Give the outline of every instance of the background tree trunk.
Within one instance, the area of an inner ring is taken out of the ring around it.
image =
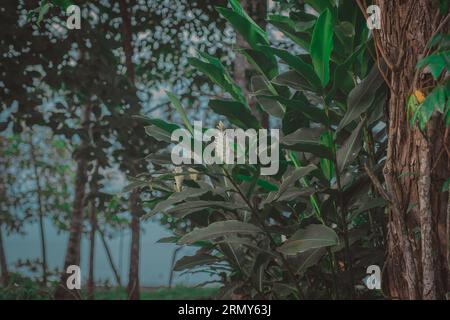
[[[81,134],[81,144],[76,155],[77,161],[77,165],[75,185],[75,195],[71,220],[69,240],[65,260],[64,266],[58,287],[57,287],[54,295],[55,299],[79,299],[80,297],[78,290],[69,290],[66,285],[67,280],[70,275],[65,272],[70,265],[75,265],[79,266],[80,262],[80,251],[83,221],[83,211],[85,192],[85,187],[88,179],[88,175],[87,171],[88,167],[88,161],[84,155],[84,151],[89,144],[88,137],[91,109],[91,104],[86,105],[83,113],[82,124],[85,134]]]
[[[236,58],[234,59],[233,72],[234,79],[241,88],[246,96],[248,97],[249,85],[251,76],[249,72],[251,68],[244,55],[236,52]],[[267,0],[242,0],[240,2],[243,8],[247,13],[262,29],[266,29],[267,4]],[[261,122],[263,127],[267,128],[269,125],[269,118],[267,113],[260,114],[252,107],[254,113]],[[236,33],[236,48],[251,48],[239,33]],[[250,105],[254,105],[255,101],[250,101]]]
[[[427,43],[443,19],[434,3],[428,0],[379,0],[375,3],[380,6],[382,19],[381,30],[375,32],[375,38],[379,46],[379,56],[384,58],[389,68],[388,77],[390,87],[390,96],[387,108],[388,148],[384,173],[387,190],[393,202],[389,210],[388,229],[388,254],[385,269],[385,290],[392,298],[409,299],[426,299],[443,298],[448,289],[449,271],[447,257],[448,244],[447,217],[448,194],[440,192],[443,182],[449,177],[448,158],[446,154],[438,157],[446,141],[444,125],[441,116],[434,116],[423,134],[416,128],[409,125],[407,110],[407,98],[417,89],[422,89],[425,80],[429,80],[430,75],[420,75],[415,89],[413,86],[417,61],[424,55]]]
[[[106,254],[108,258],[109,263],[114,275],[116,282],[119,287],[122,287],[121,279],[114,262],[111,251],[106,240],[103,230],[101,228],[97,228],[104,247]]]
[[[39,174],[37,164],[36,154],[33,141],[32,140],[32,131],[30,131],[29,136],[30,153],[31,159],[37,191],[38,209],[38,214],[39,230],[41,247],[42,267],[42,283],[45,288],[47,285],[47,261],[46,246],[45,233],[44,216],[42,196],[42,192]]]
[[[129,272],[129,278],[127,290],[128,295],[128,299],[133,300],[140,300],[140,293],[139,286],[140,288],[139,277],[140,249],[140,215],[139,204],[138,203],[140,192],[136,189],[130,193],[129,203],[129,207],[132,215],[131,226],[132,237],[131,240],[130,261]]]
[[[8,282],[8,269],[7,265],[5,249],[4,248],[3,237],[2,228],[3,226],[0,220],[0,281],[3,286],[6,286]]]
[[[97,222],[95,206],[92,199],[89,203],[89,216],[90,224],[91,228],[89,238],[90,243],[89,260],[89,266],[87,288],[87,298],[92,301],[94,298],[95,281],[94,278],[95,254],[95,241],[97,226]]]
[[[128,298],[131,300],[136,300],[140,299],[139,274],[140,254],[140,216],[141,210],[139,202],[140,192],[138,189],[134,189],[130,194],[129,201],[129,209],[132,217],[131,224],[131,229],[132,235],[130,253],[130,259],[129,280],[127,288]],[[134,66],[132,62],[133,51],[132,42],[132,38],[131,23],[126,0],[120,0],[119,3],[121,17],[122,19],[123,47],[125,55],[125,63],[128,77],[132,86],[132,90],[135,91],[135,77]],[[137,162],[133,161],[131,169],[132,175],[136,175],[138,172],[137,168],[138,168]],[[136,106],[132,106],[132,113],[139,113],[140,111]],[[137,125],[133,120],[133,126]]]

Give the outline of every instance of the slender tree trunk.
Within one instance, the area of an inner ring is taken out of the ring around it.
[[[109,263],[114,275],[116,282],[119,287],[122,287],[121,279],[116,267],[112,256],[111,251],[106,240],[103,230],[100,228],[98,228],[98,231],[104,247],[104,249],[107,255]]]
[[[6,203],[6,189],[2,175],[0,171],[0,284],[6,286],[8,282],[8,270],[6,256],[5,249],[3,241],[3,232],[2,234],[3,223],[1,214],[3,209],[7,209],[1,207],[1,203]],[[4,146],[2,137],[0,137],[0,156],[3,154],[3,146]],[[0,161],[0,164],[4,164],[1,161]],[[1,168],[5,168],[2,165]],[[1,157],[0,160],[3,160]]]
[[[8,270],[6,256],[3,240],[2,225],[1,221],[0,224],[0,281],[3,286],[6,286],[8,282],[9,275]]]
[[[236,58],[234,59],[233,74],[234,79],[241,88],[247,97],[248,97],[250,75],[249,72],[251,68],[244,55],[236,52]],[[247,13],[262,29],[266,29],[267,1],[265,0],[242,0],[240,2],[243,8]],[[252,107],[254,113],[261,122],[263,127],[267,128],[269,125],[269,116],[265,113],[260,114]],[[240,34],[236,34],[236,44],[237,48],[250,48],[247,43]],[[255,101],[250,101],[251,106],[255,104]]]
[[[139,199],[140,193],[137,188],[130,193],[129,204],[129,209],[132,217],[131,224],[132,239],[131,240],[130,259],[129,280],[127,288],[128,298],[131,300],[138,300],[140,297],[139,278],[140,251],[140,215],[141,209],[139,205]],[[135,76],[134,67],[132,61],[133,50],[132,45],[132,38],[131,23],[126,0],[119,0],[120,13],[122,18],[123,42],[123,46],[125,54],[125,62],[127,70],[127,75],[135,92]],[[133,161],[131,170],[133,175],[137,173],[137,167],[136,162]],[[140,111],[133,108],[133,111]],[[133,127],[137,124],[133,123]]]
[[[90,301],[94,299],[94,295],[95,283],[94,276],[95,254],[95,241],[97,226],[97,222],[95,206],[92,199],[89,203],[89,217],[91,228],[89,236],[90,245],[89,258],[89,270],[87,286],[87,297]]]
[[[41,247],[42,265],[42,283],[45,288],[47,285],[47,262],[46,245],[45,232],[44,217],[42,196],[42,192],[38,170],[37,165],[36,155],[33,141],[32,140],[32,132],[30,132],[29,137],[30,153],[37,190],[38,210],[38,214],[39,230]]]
[[[71,219],[69,240],[66,253],[64,266],[58,287],[57,287],[54,295],[55,299],[80,299],[80,292],[77,290],[71,290],[67,288],[67,280],[70,274],[66,273],[68,266],[73,265],[80,266],[80,252],[83,221],[83,209],[85,193],[85,189],[88,178],[88,162],[83,153],[89,143],[87,136],[89,131],[89,126],[91,110],[91,104],[86,105],[83,113],[82,126],[85,132],[86,133],[80,137],[82,141],[76,156],[77,162],[77,166],[75,182],[75,194]]]
[[[129,276],[129,280],[127,290],[129,300],[139,300],[140,296],[139,287],[140,287],[139,278],[140,247],[140,218],[138,205],[139,195],[139,191],[136,189],[131,192],[129,202],[129,207],[132,214],[131,227],[132,238],[131,239],[130,261]]]
[[[448,290],[449,271],[447,258],[448,242],[447,217],[448,194],[439,191],[444,181],[449,177],[448,154],[438,155],[448,141],[445,137],[443,120],[440,116],[433,116],[423,133],[415,127],[410,127],[407,112],[407,99],[416,89],[424,91],[425,83],[431,76],[420,74],[414,88],[417,61],[425,54],[427,43],[443,19],[433,1],[425,0],[379,0],[375,3],[380,6],[382,19],[381,30],[375,32],[375,39],[379,46],[379,56],[384,58],[389,68],[387,75],[390,87],[390,96],[387,108],[388,130],[388,148],[384,173],[387,190],[393,203],[390,208],[388,226],[388,256],[385,268],[385,290],[392,298],[409,299],[441,299]]]

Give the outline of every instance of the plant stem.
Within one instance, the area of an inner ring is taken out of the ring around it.
[[[349,241],[347,224],[346,217],[347,210],[344,199],[343,195],[343,191],[341,182],[340,169],[337,162],[337,149],[334,137],[332,140],[332,158],[333,164],[335,168],[335,172],[336,182],[338,190],[338,197],[339,205],[341,213],[341,220],[345,249],[345,270],[349,272],[350,290],[350,296],[353,300],[355,293],[355,284],[353,272],[352,258],[350,250],[350,246]],[[329,118],[329,110],[328,106],[324,101],[325,112],[328,118],[327,129],[330,135],[332,134]]]
[[[247,205],[253,214],[253,215],[260,226],[261,227],[271,243],[276,249],[277,245],[269,230],[267,228],[265,224],[259,216],[257,211],[250,202],[240,189],[239,187],[232,178],[227,170],[224,167],[224,172],[226,176],[231,183],[242,199]],[[297,281],[295,274],[286,258],[282,254],[277,252],[277,256],[280,258],[296,288],[300,297],[302,295],[301,289]]]

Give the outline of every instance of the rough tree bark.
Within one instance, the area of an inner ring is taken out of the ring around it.
[[[449,272],[447,252],[448,248],[447,212],[448,194],[439,190],[449,175],[448,154],[440,152],[448,142],[442,118],[436,115],[431,119],[423,133],[415,127],[409,125],[406,105],[408,96],[416,89],[424,91],[425,82],[430,83],[430,75],[420,74],[415,83],[416,64],[426,51],[426,44],[443,20],[434,2],[427,0],[378,0],[374,2],[381,8],[381,30],[374,32],[374,38],[378,45],[378,56],[390,67],[387,76],[390,88],[390,96],[387,107],[388,145],[386,162],[384,172],[386,187],[393,204],[390,206],[388,224],[388,256],[385,263],[384,290],[390,297],[402,299],[443,299],[448,289]]]
[[[242,0],[240,2],[243,8],[247,13],[262,29],[266,29],[267,1],[265,0]],[[233,75],[234,79],[244,92],[246,96],[248,96],[249,86],[249,71],[251,68],[244,55],[237,53],[234,61],[233,70]],[[269,125],[269,119],[266,113],[259,114],[253,109],[254,113],[261,122],[263,127],[267,128]],[[240,34],[236,34],[236,48],[250,48],[247,43]],[[250,101],[251,106],[255,101]]]
[[[91,105],[87,104],[84,109],[82,117],[82,124],[85,134],[81,135],[81,144],[76,155],[77,165],[75,184],[75,194],[71,219],[69,240],[66,253],[64,266],[59,283],[55,291],[54,298],[57,299],[80,299],[80,294],[78,290],[72,290],[68,289],[66,284],[67,280],[70,275],[65,272],[70,265],[75,265],[79,266],[80,262],[80,251],[83,221],[83,209],[85,193],[85,189],[88,178],[88,161],[84,155],[84,151],[89,144],[88,135],[90,123]]]

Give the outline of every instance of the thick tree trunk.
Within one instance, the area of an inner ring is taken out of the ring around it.
[[[85,193],[85,189],[88,178],[88,162],[83,152],[88,145],[88,141],[87,134],[89,130],[89,126],[91,110],[90,103],[85,108],[83,114],[82,124],[85,134],[81,138],[82,141],[77,154],[77,166],[75,184],[75,196],[74,200],[70,226],[70,231],[64,266],[58,287],[57,287],[54,295],[55,299],[79,299],[80,297],[78,290],[71,290],[67,288],[67,280],[70,275],[66,273],[67,269],[70,265],[80,266],[80,251],[83,222],[83,209]]]
[[[251,68],[244,55],[236,52],[236,58],[234,59],[233,74],[234,79],[248,97],[250,78],[249,71]],[[262,29],[266,29],[267,1],[265,0],[242,0],[240,2],[243,8],[247,13]],[[259,114],[253,109],[255,114],[265,128],[269,127],[269,119],[267,113]],[[250,48],[247,43],[240,34],[236,34],[236,48]],[[256,101],[250,101],[251,106]]]
[[[2,226],[3,228],[1,221],[0,224],[0,283],[5,287],[8,282],[8,280],[9,276],[7,264],[6,255],[4,247],[3,239]]]
[[[434,116],[423,134],[415,127],[410,127],[407,112],[407,99],[415,89],[422,89],[423,83],[430,75],[420,75],[414,89],[415,65],[425,52],[427,43],[442,20],[437,7],[430,0],[379,0],[375,3],[380,6],[382,19],[381,30],[375,32],[375,39],[379,44],[379,56],[386,60],[390,70],[387,75],[390,87],[390,97],[387,108],[388,132],[388,148],[384,173],[387,190],[393,203],[389,210],[388,233],[388,256],[386,261],[384,291],[393,298],[406,299],[428,299],[443,298],[448,289],[449,271],[447,257],[448,244],[447,217],[448,194],[439,191],[445,180],[449,177],[448,155],[440,152],[448,141],[445,137],[445,129],[441,117]]]
[[[129,278],[127,290],[128,295],[128,299],[133,300],[140,300],[139,279],[139,273],[140,251],[140,211],[138,205],[139,198],[140,192],[136,189],[131,192],[129,200],[129,207],[132,215],[131,226],[132,237],[131,240],[130,259]]]
[[[89,204],[89,216],[90,224],[91,228],[89,236],[90,245],[89,258],[89,265],[87,287],[87,297],[90,301],[94,299],[94,295],[95,283],[94,276],[95,254],[95,241],[97,226],[97,222],[95,206],[92,199]]]
[[[32,140],[32,132],[30,132],[29,140],[31,161],[32,163],[35,181],[37,190],[38,214],[39,229],[41,249],[42,263],[42,283],[45,288],[47,285],[47,263],[46,244],[45,233],[44,216],[42,196],[42,192],[38,170],[37,165],[36,155],[33,141]]]

